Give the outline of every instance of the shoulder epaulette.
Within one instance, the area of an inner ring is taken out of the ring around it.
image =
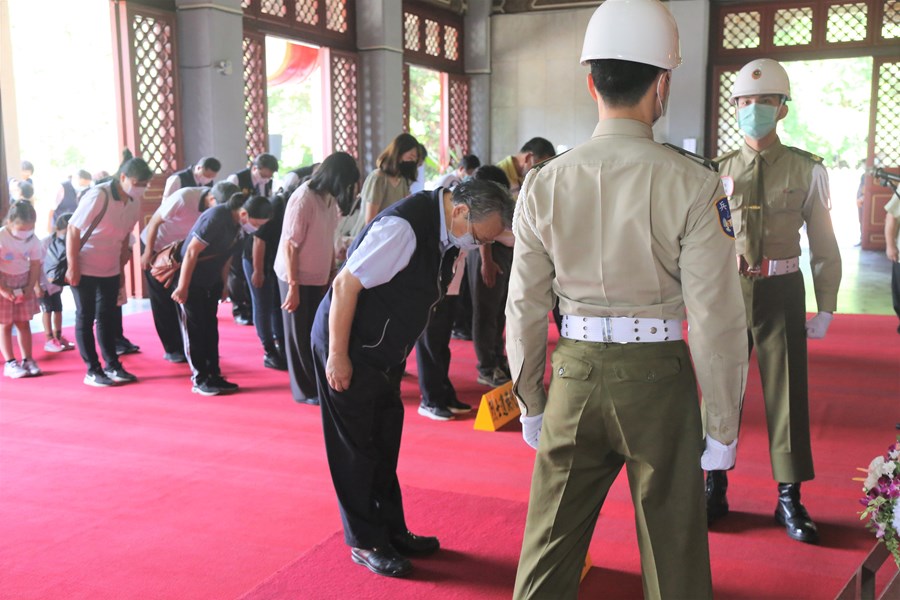
[[[677,152],[678,153],[692,160],[701,164],[707,168],[715,172],[718,172],[718,167],[715,162],[701,155],[689,151],[669,143],[663,143],[662,145]]]
[[[718,165],[722,162],[726,160],[730,159],[740,153],[740,149],[736,149],[731,151],[717,157],[712,160]]]
[[[547,158],[540,162],[533,165],[531,169],[538,170],[542,169],[542,168],[555,159],[570,151],[570,149],[555,155],[555,156]]]
[[[824,158],[804,150],[791,146],[784,146],[793,152],[820,164],[824,162]]]

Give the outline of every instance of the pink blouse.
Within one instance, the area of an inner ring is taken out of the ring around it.
[[[338,205],[330,195],[322,195],[308,188],[308,181],[294,191],[287,203],[281,235],[274,265],[274,270],[278,278],[287,283],[292,282],[307,286],[327,285],[334,263],[334,239],[340,215]],[[292,244],[295,249],[295,263],[290,273],[287,259],[286,244]]]

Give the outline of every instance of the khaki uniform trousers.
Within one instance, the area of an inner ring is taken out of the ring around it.
[[[562,338],[552,356],[553,371],[534,470],[523,546],[517,573],[514,598],[576,599],[582,567],[601,507],[623,464],[626,468],[633,501],[641,559],[645,599],[700,599],[712,597],[704,492],[700,458],[703,446],[697,385],[685,342],[614,344],[574,341]]]
[[[755,346],[760,373],[767,420],[771,465],[774,479],[781,483],[795,483],[814,479],[809,424],[805,290],[802,273],[798,272],[766,278],[740,278],[745,302],[750,350]]]

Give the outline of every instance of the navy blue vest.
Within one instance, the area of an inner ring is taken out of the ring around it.
[[[387,216],[399,217],[409,222],[416,236],[416,247],[408,265],[386,283],[369,289],[363,289],[359,295],[350,337],[349,352],[351,361],[361,360],[381,370],[386,370],[403,362],[426,327],[433,308],[444,295],[452,277],[452,268],[459,251],[453,247],[441,256],[440,210],[443,210],[443,189],[432,191],[423,191],[398,202],[381,213],[358,235],[348,251],[348,257],[358,247],[376,221]],[[331,288],[318,308],[312,331],[312,344],[327,354],[328,344],[328,323],[332,297]]]
[[[64,194],[62,200],[53,213],[54,227],[56,219],[63,214],[74,212],[78,204],[78,194],[70,181],[66,181],[61,184],[64,191]]]
[[[251,168],[246,168],[246,169],[239,171],[235,174],[238,180],[238,186],[242,192],[251,196],[258,195],[258,189],[252,181]],[[264,195],[268,197],[271,196],[272,184],[272,180],[266,183]]]
[[[193,172],[193,167],[188,167],[188,168],[178,171],[175,173],[180,179],[181,188],[192,187],[198,187],[199,185],[196,181]]]

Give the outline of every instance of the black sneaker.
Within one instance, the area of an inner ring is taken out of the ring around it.
[[[208,377],[207,382],[211,385],[219,389],[224,392],[235,391],[239,389],[239,385],[235,383],[230,382],[225,379],[220,375],[212,375]]]
[[[123,366],[119,365],[118,366],[105,369],[104,372],[108,378],[117,383],[129,383],[137,381],[137,377],[125,370]]]
[[[83,380],[84,384],[95,387],[110,387],[115,385],[115,382],[107,376],[103,371],[93,369],[88,371]]]
[[[431,419],[441,421],[447,421],[454,418],[453,414],[446,408],[433,405],[421,404],[418,409],[418,414]]]
[[[222,391],[220,388],[213,385],[208,381],[198,383],[194,381],[191,392],[199,394],[205,396],[212,396],[219,395]]]
[[[166,352],[163,357],[166,361],[177,364],[186,362],[186,356],[181,352]]]
[[[116,341],[116,354],[120,356],[123,355],[136,353],[140,352],[140,347],[134,344],[125,338]]]
[[[468,404],[460,402],[458,399],[454,398],[447,401],[446,404],[449,411],[454,414],[462,414],[467,413],[472,411],[472,407]]]

